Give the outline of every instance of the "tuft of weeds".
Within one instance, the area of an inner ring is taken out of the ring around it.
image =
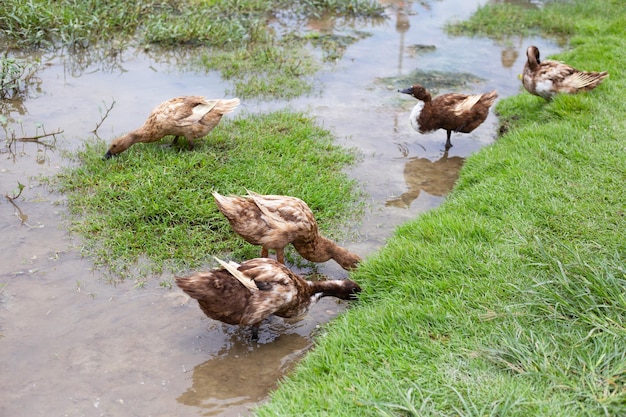
[[[72,214],[71,229],[85,238],[85,249],[99,264],[122,276],[131,274],[137,262],[147,263],[141,271],[158,272],[167,269],[176,271],[211,264],[213,255],[242,260],[258,256],[260,249],[248,244],[233,232],[228,222],[218,210],[211,195],[214,190],[224,194],[245,194],[247,189],[266,194],[279,194],[296,196],[306,201],[315,214],[322,232],[337,238],[337,227],[344,224],[357,213],[357,190],[342,169],[355,160],[355,154],[333,144],[333,136],[301,113],[280,112],[222,121],[204,141],[199,141],[193,151],[181,151],[169,146],[166,138],[163,143],[135,145],[115,159],[102,161],[106,146],[102,141],[88,142],[78,156],[81,164],[65,171],[57,179],[58,188],[68,194],[68,205]]]
[[[0,57],[0,99],[10,99],[26,95],[29,88],[33,83],[35,75],[40,67],[39,62],[32,62],[9,56],[7,51]]]

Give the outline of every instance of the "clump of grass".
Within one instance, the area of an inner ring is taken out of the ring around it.
[[[471,19],[460,22],[451,22],[445,25],[446,31],[452,35],[465,35],[485,36],[498,39],[503,37],[524,35],[529,36],[543,35],[554,36],[562,40],[572,35],[574,28],[571,21],[562,14],[560,8],[555,5],[544,8],[525,8],[518,5],[508,3],[480,6]]]
[[[140,259],[147,262],[153,273],[168,269],[180,270],[211,264],[213,254],[240,260],[259,256],[259,250],[235,235],[224,216],[219,213],[211,195],[214,190],[224,194],[245,194],[247,188],[260,193],[298,196],[307,202],[315,214],[322,232],[338,238],[338,228],[356,213],[358,191],[342,169],[355,160],[355,154],[333,144],[331,134],[303,115],[285,111],[224,121],[191,151],[179,151],[164,144],[137,144],[114,160],[101,161],[106,145],[100,141],[88,143],[79,154],[80,164],[57,176],[59,189],[68,194],[68,205],[72,215],[71,229],[84,237],[86,251],[97,263],[124,277]]]
[[[377,81],[384,85],[391,85],[398,88],[405,88],[416,83],[420,83],[434,95],[438,94],[438,92],[461,87],[471,84],[476,84],[484,81],[484,80],[470,73],[462,72],[426,71],[416,69],[405,75],[394,76],[381,78]]]
[[[233,51],[209,51],[199,54],[194,60],[193,66],[198,66],[207,70],[219,70],[223,78],[234,83],[234,89],[231,93],[240,97],[257,97],[261,91],[264,96],[283,99],[288,99],[313,92],[314,87],[313,80],[309,77],[322,67],[302,43],[292,43],[282,42],[278,44],[265,44],[250,48],[243,48]]]
[[[576,324],[587,329],[589,336],[600,332],[617,333],[626,331],[626,263],[625,254],[616,253],[610,258],[599,257],[599,265],[592,260],[588,260],[581,254],[581,250],[560,242],[554,243],[550,249],[558,251],[558,255],[549,252],[541,240],[537,240],[536,244],[540,258],[534,265],[534,269],[542,272],[534,277],[534,285],[528,289],[518,289],[528,293],[530,310],[541,317],[550,317],[551,320]]]
[[[0,56],[0,99],[13,98],[27,94],[29,86],[31,86],[36,73],[39,68],[39,62],[28,61],[13,57],[9,57],[7,52],[2,56]]]

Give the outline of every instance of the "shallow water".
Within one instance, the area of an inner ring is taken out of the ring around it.
[[[0,149],[0,193],[16,196],[19,182],[26,186],[14,205],[0,195],[0,228],[3,238],[0,247],[0,416],[70,415],[221,416],[240,415],[266,397],[281,376],[310,348],[318,327],[343,311],[344,303],[323,299],[303,321],[289,324],[277,318],[261,326],[259,344],[250,344],[247,332],[206,319],[195,303],[177,289],[159,289],[157,277],[143,286],[130,280],[111,286],[80,252],[80,240],[66,234],[64,196],[51,192],[38,178],[55,174],[72,162],[63,157],[63,151],[77,149],[96,127],[107,105],[116,104],[97,131],[99,137],[107,141],[138,126],[157,103],[178,95],[193,94],[222,97],[230,86],[216,75],[176,71],[175,58],[155,56],[150,52],[126,49],[106,64],[86,55],[79,64],[63,55],[43,55],[44,66],[27,99],[1,102],[6,137],[29,137],[62,130],[61,134],[40,139],[48,145],[20,140]],[[407,119],[414,100],[397,92],[389,78],[409,75],[413,70],[469,73],[485,81],[466,85],[458,91],[481,92],[497,89],[501,98],[518,93],[526,45],[538,44],[544,57],[557,51],[557,45],[541,39],[513,39],[502,44],[486,39],[448,38],[440,28],[445,21],[466,19],[484,1],[444,0],[416,2],[385,1],[391,17],[386,24],[364,29],[374,34],[349,47],[342,58],[317,76],[324,91],[318,96],[283,102],[244,101],[233,117],[250,112],[267,111],[287,106],[310,113],[335,134],[340,144],[359,149],[363,159],[349,171],[368,195],[368,211],[345,246],[365,256],[380,248],[398,225],[440,204],[453,186],[465,158],[496,139],[497,118],[493,114],[471,134],[453,134],[451,151],[444,153],[445,131],[422,136],[412,131]],[[330,261],[321,272],[341,278],[346,273]],[[333,22],[310,22],[328,28]]]

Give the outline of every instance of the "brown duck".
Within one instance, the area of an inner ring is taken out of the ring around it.
[[[531,46],[527,48],[527,60],[521,77],[523,85],[527,91],[534,95],[539,96],[549,101],[558,93],[573,94],[583,91],[588,91],[593,89],[601,83],[609,75],[606,71],[600,72],[587,72],[578,70],[564,63],[551,60],[540,61],[540,54],[539,49],[535,46]]]
[[[361,261],[360,257],[319,234],[318,225],[311,210],[305,202],[298,198],[288,196],[272,195],[262,195],[249,191],[247,196],[235,196],[225,197],[214,191],[213,195],[218,208],[228,220],[233,230],[251,244],[262,246],[261,257],[267,257],[270,249],[275,250],[278,262],[284,264],[284,249],[290,242],[302,257],[312,262],[324,262],[333,259],[346,270],[354,268]]]
[[[331,296],[346,300],[354,299],[361,290],[358,284],[349,279],[341,280],[313,281],[305,280],[275,260],[266,258],[259,258],[245,261],[240,264],[218,260],[222,267],[206,272],[198,272],[187,277],[175,277],[176,284],[192,298],[197,299],[201,309],[209,318],[233,325],[252,326],[252,340],[258,339],[258,327],[262,321],[272,315],[287,318],[300,317],[307,313],[311,305],[322,297]]]
[[[193,141],[208,134],[220,121],[223,115],[232,112],[240,103],[239,98],[227,99],[216,99],[208,100],[200,96],[185,96],[168,100],[162,103],[153,110],[148,118],[140,128],[113,140],[103,159],[108,159],[112,156],[117,155],[136,143],[145,143],[157,141],[168,135],[175,136],[173,143],[177,143],[181,136],[186,138],[189,149],[193,149]]]
[[[457,93],[449,93],[438,96],[433,99],[430,93],[421,84],[415,84],[410,87],[399,91],[399,92],[413,96],[418,102],[411,111],[409,118],[412,128],[422,134],[441,129],[447,130],[447,137],[445,150],[449,150],[452,146],[450,139],[452,132],[470,133],[486,120],[490,107],[498,96],[496,91],[483,94],[468,95]]]

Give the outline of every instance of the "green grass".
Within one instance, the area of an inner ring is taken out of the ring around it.
[[[262,416],[297,415],[372,416],[626,416],[626,192],[625,81],[626,45],[626,10],[621,2],[594,0],[549,3],[541,12],[550,17],[555,12],[563,17],[533,22],[557,28],[564,19],[575,24],[563,34],[570,37],[570,49],[557,57],[582,68],[608,70],[612,76],[594,91],[574,96],[561,96],[549,103],[525,92],[499,102],[496,109],[508,130],[496,143],[467,159],[456,187],[442,206],[398,228],[381,251],[365,260],[351,276],[365,288],[358,303],[327,326],[314,348],[255,414]],[[512,10],[507,16],[536,17],[537,12],[505,5],[483,7],[466,27],[481,27],[490,22],[495,37],[501,11]]]
[[[246,189],[265,194],[279,194],[296,196],[306,201],[315,214],[322,232],[330,237],[338,238],[343,224],[358,212],[358,189],[342,170],[356,159],[355,153],[332,144],[333,136],[300,113],[277,112],[233,119],[225,118],[205,139],[198,142],[193,151],[180,150],[170,147],[168,138],[157,144],[138,144],[111,160],[102,161],[107,145],[101,141],[88,143],[78,156],[80,163],[57,176],[59,190],[68,195],[68,203],[71,214],[71,229],[85,238],[85,253],[95,258],[96,263],[123,277],[132,273],[139,261],[141,270],[160,273],[164,268],[175,271],[214,264],[212,256],[225,256],[239,260],[259,256],[260,248],[250,245],[233,233],[226,219],[217,209],[210,192],[217,191],[223,194],[246,194]]]
[[[104,66],[114,66],[119,50],[134,44],[143,48],[173,50],[184,56],[180,59],[195,70],[219,71],[225,79],[233,80],[234,88],[227,93],[243,98],[257,97],[287,99],[312,93],[316,87],[313,76],[322,66],[316,52],[322,50],[322,60],[340,58],[346,45],[367,35],[353,28],[352,23],[384,20],[383,9],[375,0],[342,0],[290,1],[228,0],[224,1],[202,0],[166,1],[156,0],[129,1],[115,0],[110,1],[36,0],[5,0],[0,3],[0,45],[7,49],[28,48],[67,49],[76,53],[75,67],[90,65],[101,60]],[[305,30],[305,21],[328,14],[336,17],[336,34],[319,34]],[[90,59],[79,59],[88,53]]]

